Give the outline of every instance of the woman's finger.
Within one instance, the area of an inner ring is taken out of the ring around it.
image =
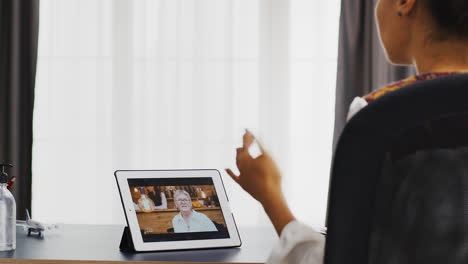
[[[243,137],[243,148],[247,150],[248,149],[255,139],[255,138],[251,132],[246,129],[244,134]]]
[[[256,138],[256,142],[259,148],[263,155],[264,152],[265,154],[266,152],[261,142],[257,139]]]
[[[238,181],[239,176],[235,175],[232,171],[231,169],[225,169],[225,170],[231,177],[235,182],[239,182]]]
[[[236,157],[236,161],[239,162],[240,160],[244,160],[249,159],[251,158],[249,154],[246,150],[247,149],[241,148],[237,148],[236,151],[237,153]]]
[[[266,154],[266,152],[259,140],[248,130],[246,128],[246,133],[245,133],[243,138],[244,140],[244,149],[248,144],[248,152],[252,154],[250,155],[252,158],[256,158],[264,154]]]
[[[243,151],[243,148],[237,148],[236,151],[236,162],[238,166],[238,164],[240,159]]]

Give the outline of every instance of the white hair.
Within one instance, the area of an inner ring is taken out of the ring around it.
[[[187,196],[189,200],[191,200],[191,196],[190,195],[187,191],[183,190],[178,190],[180,189],[176,190],[175,189],[174,196],[174,200],[176,200],[178,196],[183,195]]]

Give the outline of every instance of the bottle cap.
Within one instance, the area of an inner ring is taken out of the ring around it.
[[[5,167],[14,167],[10,164],[0,164],[1,171],[0,174],[0,184],[3,183],[8,183],[8,175],[5,171]]]

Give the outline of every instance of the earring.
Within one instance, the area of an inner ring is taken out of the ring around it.
[[[403,13],[400,11],[398,11],[397,14],[400,18],[401,17],[403,16]]]

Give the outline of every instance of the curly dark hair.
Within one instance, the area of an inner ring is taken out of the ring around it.
[[[468,39],[468,0],[426,0],[429,11],[432,15],[436,22],[444,32],[448,33],[455,36]]]

